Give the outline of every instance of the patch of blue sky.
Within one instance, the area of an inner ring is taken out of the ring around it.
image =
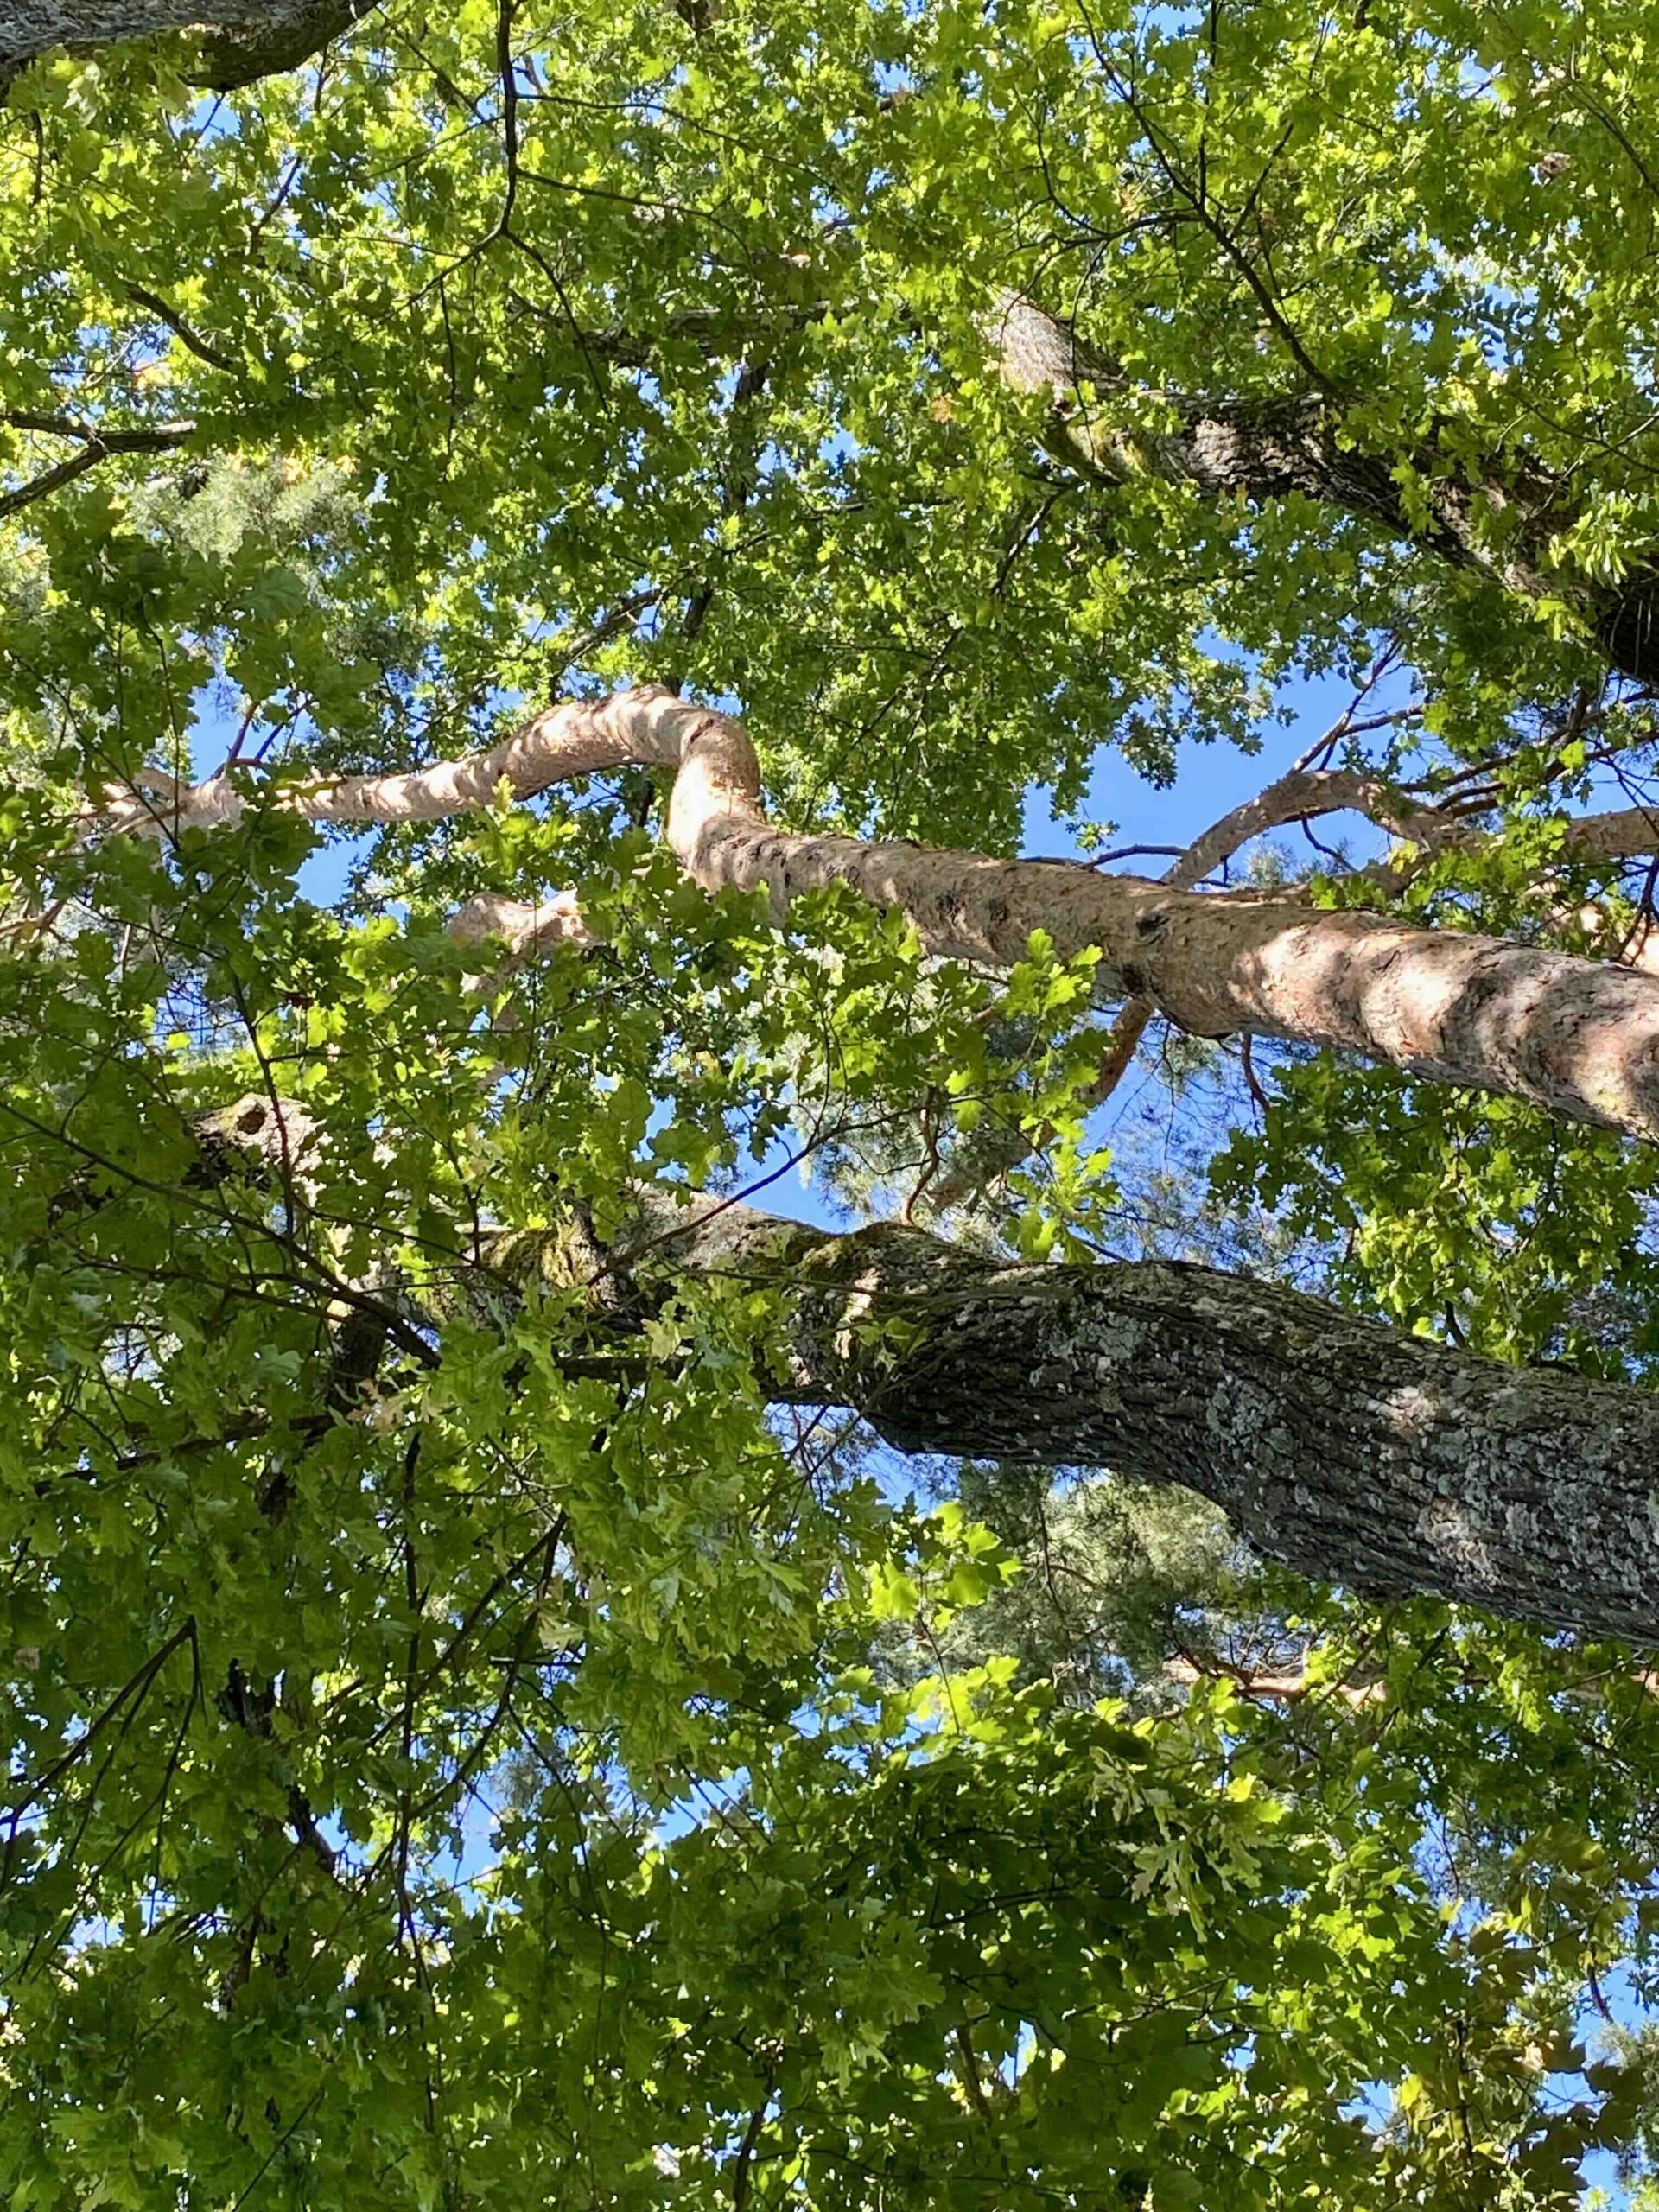
[[[1137,772],[1107,738],[1096,749],[1083,804],[1057,816],[1052,788],[1035,784],[1026,792],[1022,848],[1033,857],[1090,858],[1091,835],[1107,826],[1109,845],[1154,845],[1183,849],[1217,820],[1256,794],[1337,722],[1355,699],[1355,686],[1344,678],[1330,675],[1289,679],[1276,688],[1273,715],[1261,726],[1262,750],[1252,754],[1224,742],[1184,740],[1179,747],[1173,783],[1161,789]],[[1374,858],[1386,842],[1366,817],[1341,814],[1318,832],[1324,842],[1344,838],[1357,860]],[[1357,711],[1361,716],[1402,708],[1410,696],[1411,673],[1401,669],[1382,680]],[[1168,864],[1168,855],[1154,855],[1126,863],[1127,872],[1156,875]]]

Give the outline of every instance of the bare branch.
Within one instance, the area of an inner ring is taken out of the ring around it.
[[[1196,1036],[1268,1036],[1338,1048],[1399,1065],[1421,1078],[1493,1090],[1649,1140],[1659,1138],[1659,979],[1508,941],[1407,925],[1356,908],[1331,912],[1272,895],[1238,902],[1064,862],[1001,861],[976,853],[774,830],[763,810],[757,753],[743,727],[728,716],[649,685],[601,702],[570,702],[538,715],[488,753],[407,774],[309,781],[276,787],[269,802],[317,821],[385,823],[435,819],[492,803],[501,790],[520,798],[567,779],[632,764],[674,771],[666,836],[689,878],[706,891],[765,889],[780,923],[797,895],[842,883],[878,907],[904,912],[931,955],[1001,969],[1026,957],[1033,931],[1044,931],[1063,958],[1093,952],[1101,994],[1148,999],[1166,1019]],[[87,829],[149,829],[238,819],[248,800],[235,771],[161,801],[137,793]]]

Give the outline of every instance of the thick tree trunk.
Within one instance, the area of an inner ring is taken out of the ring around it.
[[[204,32],[199,62],[187,73],[193,81],[225,91],[298,66],[370,10],[376,0],[10,0],[0,10],[0,90],[22,67],[60,47],[80,51],[167,32],[195,29]]]
[[[1400,1333],[1285,1288],[1192,1266],[1158,1262],[1056,1267],[999,1263],[893,1223],[839,1237],[738,1206],[677,1208],[658,1193],[645,1201],[644,1230],[608,1256],[609,1325],[632,1329],[652,1300],[652,1268],[778,1280],[790,1291],[795,1371],[779,1395],[852,1406],[900,1451],[995,1457],[1040,1465],[1096,1468],[1196,1490],[1221,1507],[1253,1547],[1313,1578],[1378,1597],[1433,1594],[1585,1635],[1659,1642],[1659,1395],[1549,1370],[1505,1367]],[[519,1281],[531,1269],[593,1284],[594,1249],[537,1234],[502,1242],[499,1261]]]
[[[1008,861],[950,849],[777,832],[766,822],[755,752],[741,724],[656,686],[569,705],[540,715],[490,753],[412,773],[295,784],[275,800],[315,821],[372,823],[435,819],[489,804],[502,783],[522,798],[564,779],[632,763],[674,772],[668,837],[688,874],[706,890],[766,888],[780,918],[800,893],[844,883],[876,906],[904,911],[932,954],[1004,967],[1026,957],[1033,932],[1044,930],[1064,957],[1097,950],[1103,992],[1146,998],[1179,1027],[1201,1035],[1250,1034],[1345,1049],[1425,1077],[1516,1096],[1566,1116],[1659,1141],[1659,977],[1485,937],[1406,926],[1363,911],[1325,912],[1294,901],[1220,899],[1065,862]],[[220,776],[199,785],[133,795],[88,826],[105,831],[235,822],[247,801],[235,781]],[[459,933],[493,929],[526,951],[582,934],[569,899],[536,909],[492,898],[457,918]]]
[[[1149,393],[1174,420],[1157,435],[1127,431],[1103,420],[1096,402],[1126,388],[1115,366],[1090,352],[1071,327],[1023,296],[1004,294],[984,325],[999,373],[1012,391],[1050,395],[1056,403],[1050,441],[1058,455],[1109,483],[1150,472],[1191,483],[1207,497],[1266,504],[1294,493],[1366,518],[1458,567],[1484,575],[1524,597],[1575,599],[1615,668],[1640,679],[1659,675],[1659,575],[1640,574],[1612,589],[1580,585],[1547,568],[1542,549],[1572,517],[1569,489],[1554,474],[1523,461],[1491,462],[1479,477],[1449,474],[1445,457],[1428,443],[1409,452],[1367,453],[1353,443],[1340,399],[1325,392],[1244,400]],[[1409,508],[1395,471],[1402,461],[1414,473],[1421,506]],[[1504,537],[1503,554],[1491,550],[1495,533]]]
[[[1036,1266],[971,1253],[917,1228],[893,1222],[838,1236],[737,1203],[653,1187],[636,1189],[624,1229],[602,1243],[587,1217],[571,1213],[550,1228],[498,1232],[410,1292],[435,1320],[455,1310],[491,1319],[532,1287],[579,1294],[594,1341],[565,1346],[573,1363],[629,1349],[680,1278],[731,1276],[781,1292],[788,1370],[762,1379],[779,1402],[830,1402],[858,1410],[896,1449],[1110,1471],[1192,1489],[1217,1504],[1254,1548],[1313,1578],[1377,1597],[1440,1596],[1560,1630],[1659,1644],[1659,1393],[1481,1359],[1382,1325],[1282,1287],[1180,1262]],[[219,1179],[232,1153],[297,1188],[315,1140],[304,1110],[257,1093],[197,1123],[206,1179]]]

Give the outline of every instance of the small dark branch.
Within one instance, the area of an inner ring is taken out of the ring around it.
[[[743,515],[754,494],[759,480],[754,453],[758,442],[750,436],[747,417],[752,405],[764,390],[770,366],[766,360],[745,360],[741,365],[734,388],[729,424],[728,454],[722,482],[719,513],[722,522]],[[671,690],[680,691],[689,673],[690,655],[703,627],[716,594],[720,555],[691,596],[680,629],[680,665],[666,678]]]
[[[278,181],[274,196],[249,227],[247,251],[250,258],[257,254],[261,248],[264,232],[286,204],[300,175],[302,165],[299,156],[295,155],[287,164]]]
[[[147,428],[111,430],[66,416],[22,410],[0,411],[0,421],[14,429],[73,439],[106,452],[162,450],[176,445],[195,430],[194,422],[179,422]]]
[[[1251,1046],[1252,1040],[1247,1037],[1241,1040],[1241,1069],[1252,1097],[1258,1109],[1265,1116],[1270,1110],[1270,1102],[1255,1071]]]
[[[497,22],[496,55],[502,92],[504,150],[507,175],[505,196],[496,233],[504,237],[509,230],[516,200],[518,179],[518,91],[512,42],[514,0],[499,0]]]
[[[505,241],[526,257],[545,276],[557,300],[565,323],[573,337],[601,406],[609,409],[610,396],[583,331],[579,325],[565,285],[556,269],[537,246],[510,226],[505,212],[499,234]],[[517,176],[517,156],[515,149],[513,175]]]
[[[1343,855],[1321,840],[1311,828],[1312,817],[1305,813],[1296,818],[1306,839],[1319,854],[1340,868],[1344,863]]]
[[[1182,857],[1188,849],[1172,845],[1153,844],[1139,844],[1114,849],[1094,856],[1087,864],[1090,868],[1097,869],[1129,858],[1147,857]]]
[[[1157,130],[1128,84],[1113,70],[1114,88],[1145,134],[1153,158],[1173,190],[1185,201],[1247,285],[1264,316],[1303,372],[1319,391],[1331,394],[1335,389],[1332,382],[1312,359],[1263,276],[1212,209],[1206,194],[1194,189],[1170,159]]]
[[[308,1800],[297,1784],[291,1784],[288,1793],[288,1818],[297,1839],[311,1854],[325,1875],[333,1880],[338,1871],[338,1854],[323,1836]]]
[[[412,1624],[406,1658],[400,1745],[404,1774],[407,1777],[413,1749],[421,1634],[421,1599],[418,1565],[414,1536],[420,1436],[418,1429],[406,1449],[404,1467],[402,1548],[404,1573],[404,1596]],[[411,1796],[405,1780],[398,1798],[396,1878],[400,1905],[409,1933],[414,1936],[413,1918],[408,1909],[407,1889],[412,1817]]]
[[[489,1719],[451,1776],[407,1809],[406,1820],[410,1827],[426,1817],[453,1796],[458,1796],[482,1767],[504,1720],[510,1717],[512,1700],[531,1654],[560,1546],[568,1529],[568,1516],[562,1511],[520,1565],[541,1554],[539,1576],[513,1649],[507,1661],[501,1692]],[[453,1651],[465,1630],[465,1624],[448,1648]]]
[[[251,1681],[238,1659],[232,1658],[224,1688],[214,1700],[221,1713],[232,1725],[260,1740],[269,1742],[275,1737],[274,1717],[277,1701],[274,1681]],[[327,1877],[333,1878],[337,1872],[337,1854],[322,1834],[307,1796],[297,1783],[289,1783],[287,1793],[287,1820],[299,1844],[312,1855]],[[268,1509],[268,1517],[279,1520],[282,1512]]]
[[[766,2092],[751,2113],[734,2162],[732,2178],[732,2212],[745,2212],[748,2202],[754,2155],[773,2093],[769,2082]]]
[[[73,417],[26,410],[6,410],[0,412],[0,421],[10,428],[47,435],[63,436],[83,442],[96,441],[99,435],[95,427]]]
[[[189,1694],[164,1768],[156,1801],[156,1851],[151,1876],[152,1891],[159,1887],[161,1860],[168,1800],[182,1756],[191,1719],[205,1704],[200,1643],[194,1616],[188,1622],[192,1662],[192,1679]]]
[[[328,2083],[327,2077],[306,2100],[285,2130],[276,2138],[231,2207],[229,2212],[243,2212],[267,2171],[279,2157],[321,2100]]]
[[[129,282],[124,287],[129,297],[163,324],[175,334],[191,353],[207,365],[234,374],[239,365],[195,332],[164,300],[143,286]]]
[[[586,628],[558,641],[556,668],[560,674],[583,662],[588,656],[624,632],[644,613],[658,604],[664,594],[663,588],[654,588],[626,595]]]
[[[0,494],[0,517],[10,514],[73,481],[111,454],[133,452],[158,452],[178,447],[194,434],[194,421],[180,422],[143,430],[99,431],[64,418],[9,414],[3,418],[12,427],[76,438],[82,441],[80,451],[22,486]]]
[[[671,313],[657,331],[645,332],[613,324],[583,331],[583,344],[597,357],[629,368],[652,368],[661,362],[664,344],[684,343],[712,359],[740,353],[754,342],[760,332],[734,324],[731,315],[719,308],[696,307]],[[777,306],[768,309],[766,329],[805,329],[830,314],[833,302],[824,300],[793,306]]]
[[[10,1800],[5,1810],[11,1815],[14,1829],[16,1820],[70,1769],[91,1751],[108,1726],[120,1716],[131,1700],[140,1704],[168,1658],[185,1644],[195,1643],[196,1624],[192,1615],[137,1671],[63,1754],[31,1783],[25,1777],[13,1777],[20,1792]]]
[[[965,2024],[957,2024],[950,2032],[957,2049],[965,2092],[980,2118],[988,2123],[994,2117],[981,2080],[977,2061],[973,2047],[970,2031]]]

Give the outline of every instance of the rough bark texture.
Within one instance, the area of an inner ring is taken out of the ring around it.
[[[1191,1488],[1215,1502],[1255,1548],[1314,1579],[1382,1598],[1433,1594],[1582,1635],[1659,1643],[1659,1395],[1549,1370],[1508,1367],[1409,1336],[1281,1287],[1193,1265],[1154,1262],[1063,1267],[1016,1263],[965,1251],[922,1230],[891,1222],[840,1236],[736,1203],[647,1187],[634,1192],[629,1221],[607,1244],[579,1213],[545,1229],[495,1232],[419,1295],[435,1318],[455,1309],[493,1316],[533,1286],[579,1292],[599,1344],[626,1349],[682,1275],[736,1276],[784,1293],[789,1372],[766,1379],[779,1402],[836,1403],[858,1410],[897,1449],[1095,1469]],[[205,1179],[220,1180],[232,1154],[303,1192],[315,1141],[304,1109],[256,1094],[197,1122]],[[372,1319],[391,1309],[363,1299]]]
[[[689,875],[706,890],[766,888],[779,918],[799,893],[842,882],[874,904],[906,912],[931,953],[1001,967],[1025,957],[1033,931],[1045,930],[1065,957],[1096,949],[1103,991],[1147,999],[1179,1027],[1198,1035],[1250,1034],[1345,1049],[1427,1077],[1517,1096],[1567,1116],[1659,1140],[1659,977],[1570,956],[1477,936],[1409,927],[1362,911],[1321,912],[1289,899],[1225,900],[1065,862],[1002,861],[950,849],[777,832],[766,822],[755,750],[741,724],[657,686],[592,702],[571,702],[538,715],[490,753],[409,774],[292,785],[277,802],[315,821],[386,823],[435,819],[491,802],[500,785],[524,797],[566,779],[633,764],[674,771],[668,838]],[[103,833],[235,822],[247,802],[236,781],[220,775],[203,784],[128,793],[88,827]],[[496,901],[493,926],[521,949],[580,938],[580,922],[566,901],[536,910]]]
[[[10,0],[0,10],[0,90],[22,67],[60,47],[80,51],[171,31],[201,29],[204,35],[199,66],[188,73],[194,81],[223,91],[296,67],[368,11],[376,0]]]
[[[1641,573],[1615,589],[1578,588],[1546,568],[1544,545],[1572,517],[1568,487],[1548,472],[1522,461],[1491,465],[1478,479],[1451,475],[1432,440],[1408,452],[1368,453],[1356,447],[1340,398],[1325,392],[1243,399],[1147,393],[1174,417],[1173,427],[1154,434],[1127,430],[1103,421],[1091,401],[1126,388],[1116,366],[1090,352],[1071,327],[1027,298],[1003,294],[986,319],[986,332],[1001,378],[1014,391],[1052,395],[1055,404],[1052,443],[1063,458],[1109,483],[1149,471],[1190,482],[1207,496],[1268,503],[1294,493],[1364,517],[1459,567],[1484,575],[1526,598],[1575,597],[1613,666],[1638,679],[1659,674],[1659,576]],[[1402,461],[1412,471],[1424,512],[1408,508],[1395,470]],[[1508,550],[1494,553],[1483,527],[1502,517]]]
[[[966,1253],[920,1230],[891,1223],[839,1238],[737,1206],[680,1211],[660,1196],[646,1200],[643,1232],[611,1259],[617,1315],[633,1311],[650,1265],[777,1278],[793,1291],[795,1373],[779,1394],[854,1406],[898,1449],[1098,1468],[1193,1489],[1217,1503],[1255,1548],[1310,1576],[1379,1597],[1433,1593],[1584,1635],[1659,1641],[1659,1396],[1550,1370],[1504,1367],[1399,1333],[1287,1289],[1193,1266],[1148,1262],[1092,1267],[1008,1265]],[[505,1256],[522,1269],[531,1238]],[[587,1255],[575,1273],[594,1281]]]
[[[495,1232],[422,1295],[435,1319],[454,1309],[493,1316],[533,1286],[579,1293],[599,1344],[626,1350],[681,1276],[735,1276],[784,1293],[789,1370],[766,1382],[779,1401],[852,1407],[899,1450],[1098,1469],[1195,1490],[1219,1506],[1255,1548],[1314,1579],[1380,1597],[1438,1595],[1576,1634],[1659,1643],[1659,1395],[1549,1370],[1508,1367],[1400,1332],[1285,1287],[1179,1262],[1026,1265],[966,1251],[922,1230],[890,1222],[842,1236],[731,1202],[657,1188],[636,1190],[626,1225],[606,1243],[580,1212],[544,1229]],[[232,1154],[303,1192],[315,1141],[303,1109],[255,1094],[197,1122],[206,1179],[219,1180]]]

